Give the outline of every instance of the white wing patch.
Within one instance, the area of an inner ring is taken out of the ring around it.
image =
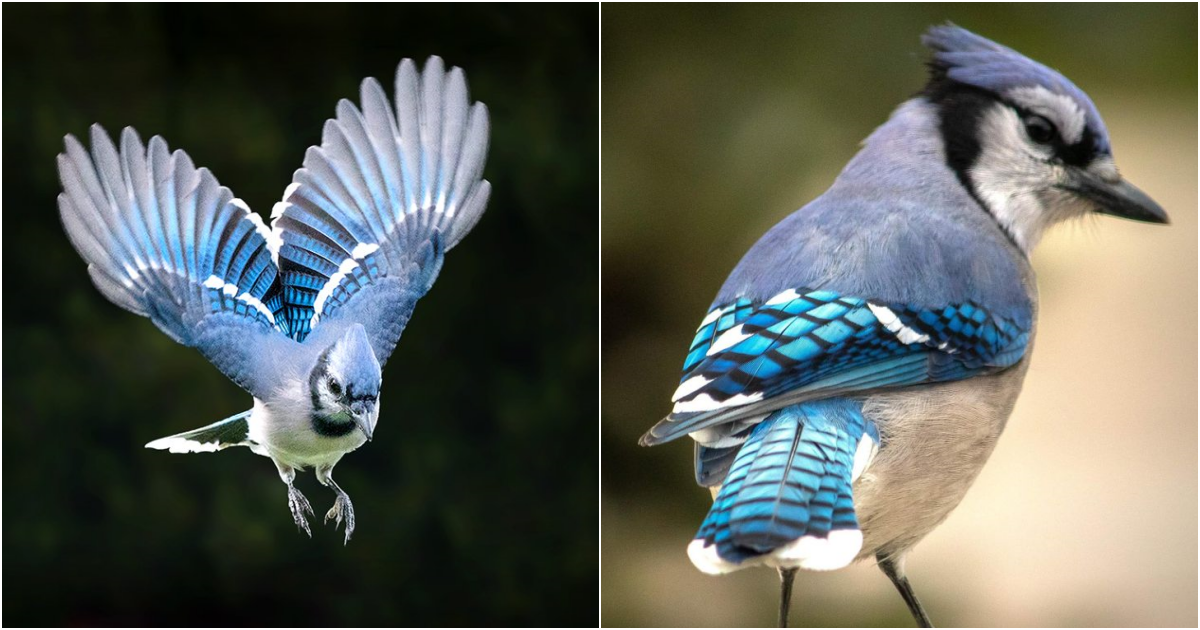
[[[888,308],[869,303],[868,307],[879,322],[889,331],[896,335],[899,340],[906,345],[910,345],[916,343],[924,343],[929,341],[930,337],[912,329],[904,325],[894,313]]]
[[[749,395],[738,394],[723,401],[717,401],[708,394],[704,392],[692,400],[676,402],[671,413],[681,413],[707,411],[727,407],[737,406],[763,400],[764,392],[757,392]]]
[[[789,289],[774,296],[765,302],[765,305],[772,305],[788,303],[800,297],[800,295],[793,289]]]
[[[365,243],[358,243],[350,254],[354,259],[361,260],[379,249],[379,245],[373,243],[369,244]]]
[[[732,304],[726,307],[714,309],[705,316],[697,330],[698,330],[718,319],[722,315],[727,312],[732,308]]]
[[[692,393],[706,385],[712,382],[712,379],[708,379],[701,376],[695,376],[680,384],[672,396],[671,401],[674,402]]]
[[[138,271],[147,271],[149,270],[160,271],[164,270],[171,273],[175,273],[175,269],[169,262],[163,261],[153,261],[147,262],[135,254],[135,264],[125,263],[123,268],[129,277],[121,280],[126,287],[134,287],[133,281],[139,280],[141,275]]]
[[[315,328],[320,320],[325,304],[335,290],[350,272],[359,266],[359,262],[379,249],[379,245],[374,243],[359,243],[354,247],[350,258],[345,259],[339,266],[338,271],[327,281],[319,292],[314,302],[314,313],[310,321],[310,329]]]
[[[161,450],[167,450],[172,453],[184,453],[215,452],[224,448],[219,442],[211,442],[203,443],[174,436],[157,439],[145,445],[146,448]],[[224,446],[233,446],[230,444]]]
[[[742,341],[749,338],[751,334],[743,332],[743,325],[739,324],[726,331],[719,337],[715,340],[706,353],[706,356],[711,356],[733,346]]]
[[[224,293],[242,302],[255,309],[264,315],[273,326],[275,325],[275,320],[272,312],[258,299],[247,292],[237,295],[238,287],[230,283],[227,283],[216,275],[212,275],[204,281],[203,286],[213,289],[219,289]]]

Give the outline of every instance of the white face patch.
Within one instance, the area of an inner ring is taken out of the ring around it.
[[[1066,144],[1073,145],[1081,139],[1086,125],[1086,115],[1078,103],[1069,96],[1054,93],[1041,86],[1024,86],[1005,92],[1005,97],[1017,105],[1046,118],[1054,124]]]
[[[1088,167],[1088,171],[1103,181],[1112,184],[1116,184],[1120,182],[1121,178],[1120,174],[1111,156],[1105,156],[1094,159]]]
[[[1025,253],[1030,252],[1049,226],[1087,212],[1092,208],[1076,196],[1059,190],[1056,186],[1067,179],[1066,167],[1052,162],[1050,149],[1033,143],[1026,134],[1023,123],[1011,107],[997,103],[984,113],[977,133],[981,145],[980,154],[968,173],[978,195],[998,222]]]
[[[868,308],[880,323],[890,332],[896,335],[901,342],[907,345],[918,343],[924,343],[930,340],[929,336],[921,333],[904,325],[894,313],[889,308],[868,303]]]

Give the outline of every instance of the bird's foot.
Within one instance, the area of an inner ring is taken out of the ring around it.
[[[309,515],[314,515],[311,505],[305,496],[297,489],[289,483],[288,488],[288,503],[295,522],[299,530],[301,530],[311,538],[312,534],[305,513]]]
[[[345,540],[344,544],[348,544],[355,527],[355,519],[353,506],[347,494],[339,488],[335,503],[326,514],[325,519],[326,524],[331,519],[335,519],[335,528],[345,522]]]

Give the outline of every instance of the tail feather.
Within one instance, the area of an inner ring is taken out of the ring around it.
[[[248,419],[252,410],[248,410],[217,422],[200,428],[151,441],[144,447],[178,453],[214,452],[233,446],[252,446],[256,444],[248,438]]]
[[[875,427],[862,417],[860,402],[842,399],[826,399],[783,408],[756,426],[734,460],[713,505],[689,549],[693,562],[705,572],[720,573],[755,564],[824,570],[843,567],[852,561],[861,547],[862,537],[855,514],[851,487],[855,476],[867,463],[854,461],[857,457],[870,457],[872,450],[859,448],[863,440],[879,441]]]

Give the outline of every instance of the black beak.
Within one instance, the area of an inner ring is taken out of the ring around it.
[[[370,424],[371,418],[371,412],[373,405],[363,402],[355,402],[351,405],[350,414],[353,421],[366,437],[367,441],[371,441],[372,437],[372,429]]]
[[[1165,224],[1169,223],[1167,215],[1162,207],[1142,191],[1122,178],[1117,178],[1112,181],[1100,177],[1086,170],[1081,170],[1074,173],[1071,182],[1063,187],[1094,203],[1097,212],[1114,216],[1143,222]]]

